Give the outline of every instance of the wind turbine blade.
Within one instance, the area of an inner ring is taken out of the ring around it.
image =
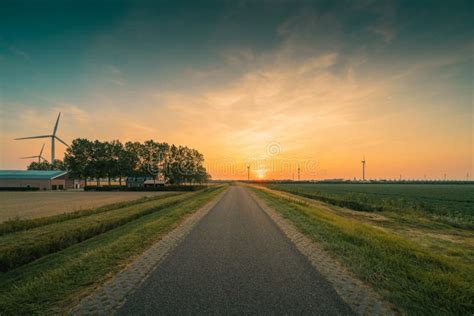
[[[16,138],[13,140],[18,140],[31,139],[44,138],[48,138],[53,136],[51,135],[41,135],[39,136],[34,136],[28,137]]]
[[[61,114],[61,112],[59,112],[54,128],[53,133],[54,137],[56,134],[56,133],[58,126]]]
[[[45,145],[44,142],[40,151],[39,157],[42,157],[42,153]]]
[[[20,157],[20,159],[25,159],[38,158],[38,156],[31,156],[27,157]]]
[[[56,136],[54,136],[55,138],[69,148],[71,147],[65,142],[58,137]]]

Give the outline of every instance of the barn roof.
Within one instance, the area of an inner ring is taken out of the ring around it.
[[[34,180],[32,179],[41,180],[48,180],[56,178],[61,176],[67,174],[67,171],[57,170],[48,171],[32,170],[0,170],[0,180],[12,179],[16,179],[20,180],[23,179]]]

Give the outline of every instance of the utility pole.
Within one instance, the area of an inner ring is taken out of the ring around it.
[[[362,161],[362,180],[365,181],[365,167],[366,163],[365,156]]]
[[[247,165],[247,172],[248,178],[247,176],[249,182],[250,180],[250,165]]]

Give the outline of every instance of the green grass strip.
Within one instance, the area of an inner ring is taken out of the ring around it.
[[[407,314],[418,315],[460,314],[470,315],[474,314],[474,270],[473,265],[467,265],[457,260],[445,257],[441,254],[432,253],[414,243],[366,224],[345,218],[331,212],[303,203],[253,188],[253,190],[273,208],[294,224],[303,233],[319,243],[327,250],[333,254],[362,279],[370,284],[386,298]]]
[[[47,314],[64,314],[73,305],[98,285],[103,283],[165,234],[177,226],[185,216],[194,212],[225,189],[220,186],[200,191],[188,199],[183,200],[178,204],[158,212],[152,213],[59,252],[45,257],[16,269],[0,275],[0,315]]]
[[[39,218],[27,219],[14,219],[5,221],[0,224],[0,236],[10,233],[34,228],[55,223],[103,212],[143,203],[146,202],[162,199],[174,195],[183,194],[181,193],[171,193],[150,197],[144,197],[133,200],[114,203],[91,209],[83,210]]]
[[[185,194],[175,195],[130,206],[88,215],[64,221],[54,223],[23,231],[8,234],[0,237],[0,271],[4,272],[35,260],[44,256],[61,250],[124,224],[145,215],[173,205],[183,200],[191,197],[194,193],[187,193]]]

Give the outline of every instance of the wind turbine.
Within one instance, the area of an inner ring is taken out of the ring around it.
[[[361,160],[362,166],[362,176],[363,174],[362,180],[365,181],[365,166],[366,164],[365,155],[362,161]]]
[[[39,155],[35,156],[24,157],[20,157],[20,159],[25,159],[38,158],[38,163],[41,163],[41,160],[42,158],[44,162],[46,160],[42,155],[45,144],[43,144],[41,149]]]
[[[53,133],[50,135],[43,135],[27,137],[17,138],[15,140],[33,139],[42,138],[51,138],[51,163],[53,163],[55,159],[55,141],[56,139],[62,143],[66,146],[69,147],[69,145],[63,141],[63,140],[56,136],[56,134],[61,114],[61,112],[59,112],[56,122],[54,126]]]

